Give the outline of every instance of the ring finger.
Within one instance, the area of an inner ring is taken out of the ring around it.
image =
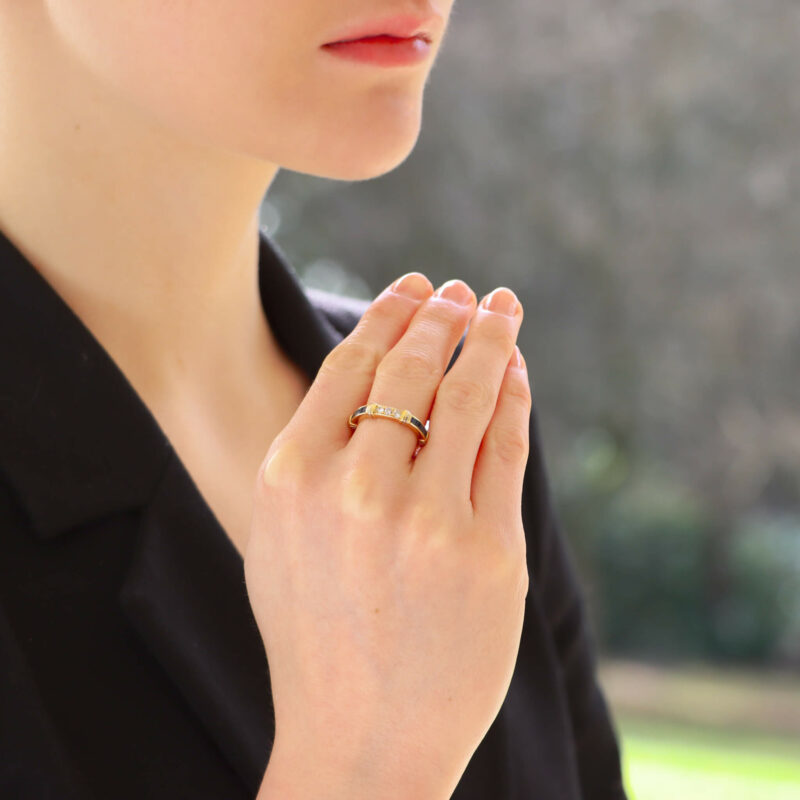
[[[378,365],[367,402],[391,406],[403,411],[407,409],[424,423],[427,419],[434,396],[465,327],[474,312],[476,301],[475,294],[467,284],[455,278],[444,283],[419,307],[404,333]],[[371,419],[362,416],[348,446],[358,455],[369,454],[381,455],[392,454],[392,460],[410,470],[413,455],[418,443],[418,433],[406,425],[379,418]]]

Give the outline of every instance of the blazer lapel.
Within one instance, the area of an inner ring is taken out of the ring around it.
[[[44,545],[80,531],[82,525],[118,513],[140,508],[140,525],[134,552],[120,583],[119,604],[144,645],[155,657],[254,797],[257,791],[272,747],[274,721],[266,655],[247,597],[242,559],[146,405],[105,349],[16,244],[0,230],[0,352],[4,357],[0,376],[0,469],[29,518],[31,534]],[[279,345],[313,380],[324,357],[343,338],[327,314],[309,300],[295,272],[275,243],[259,230],[258,287],[264,309]]]
[[[274,736],[274,720],[266,655],[247,597],[242,559],[205,503],[174,451],[153,496],[143,512],[136,548],[119,593],[121,608],[142,640],[172,680],[222,752],[255,797],[267,763]]]
[[[243,560],[173,449],[161,477],[142,514],[137,545],[119,593],[121,607],[140,637],[180,690],[186,700],[253,795],[257,793],[266,768],[275,733],[267,657],[246,592]],[[259,288],[264,309],[277,340],[291,358],[302,367],[313,381],[324,356],[343,338],[324,313],[311,303],[294,271],[277,246],[260,235]]]

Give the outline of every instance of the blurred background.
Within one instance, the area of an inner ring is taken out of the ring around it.
[[[564,529],[582,575],[601,658],[601,676],[618,722],[631,798],[800,798],[800,192],[800,6],[791,0],[521,0],[480,4],[457,0],[444,46],[426,88],[423,130],[414,152],[399,168],[377,180],[345,183],[282,171],[262,207],[262,220],[307,285],[371,299],[399,274],[420,269],[435,283],[461,276],[480,295],[501,284],[514,288],[526,308],[519,344],[527,359],[551,482]]]

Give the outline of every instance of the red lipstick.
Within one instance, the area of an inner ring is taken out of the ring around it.
[[[353,25],[340,31],[331,41],[321,47],[333,55],[347,59],[382,66],[400,66],[420,63],[428,57],[437,24],[441,24],[441,17],[432,14],[427,17],[415,15],[395,15],[395,16]]]
[[[353,41],[327,44],[323,46],[325,50],[336,56],[352,60],[370,63],[382,66],[399,66],[416,64],[426,59],[430,50],[430,43],[420,37],[406,38],[400,38],[388,36],[376,36]]]

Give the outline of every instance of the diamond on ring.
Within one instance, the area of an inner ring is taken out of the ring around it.
[[[401,410],[392,406],[387,406],[372,402],[360,407],[349,416],[348,424],[351,429],[355,429],[359,416],[367,416],[371,417],[382,416],[395,420],[407,425],[417,434],[420,447],[427,442],[429,434],[429,424],[415,417],[408,409]]]

